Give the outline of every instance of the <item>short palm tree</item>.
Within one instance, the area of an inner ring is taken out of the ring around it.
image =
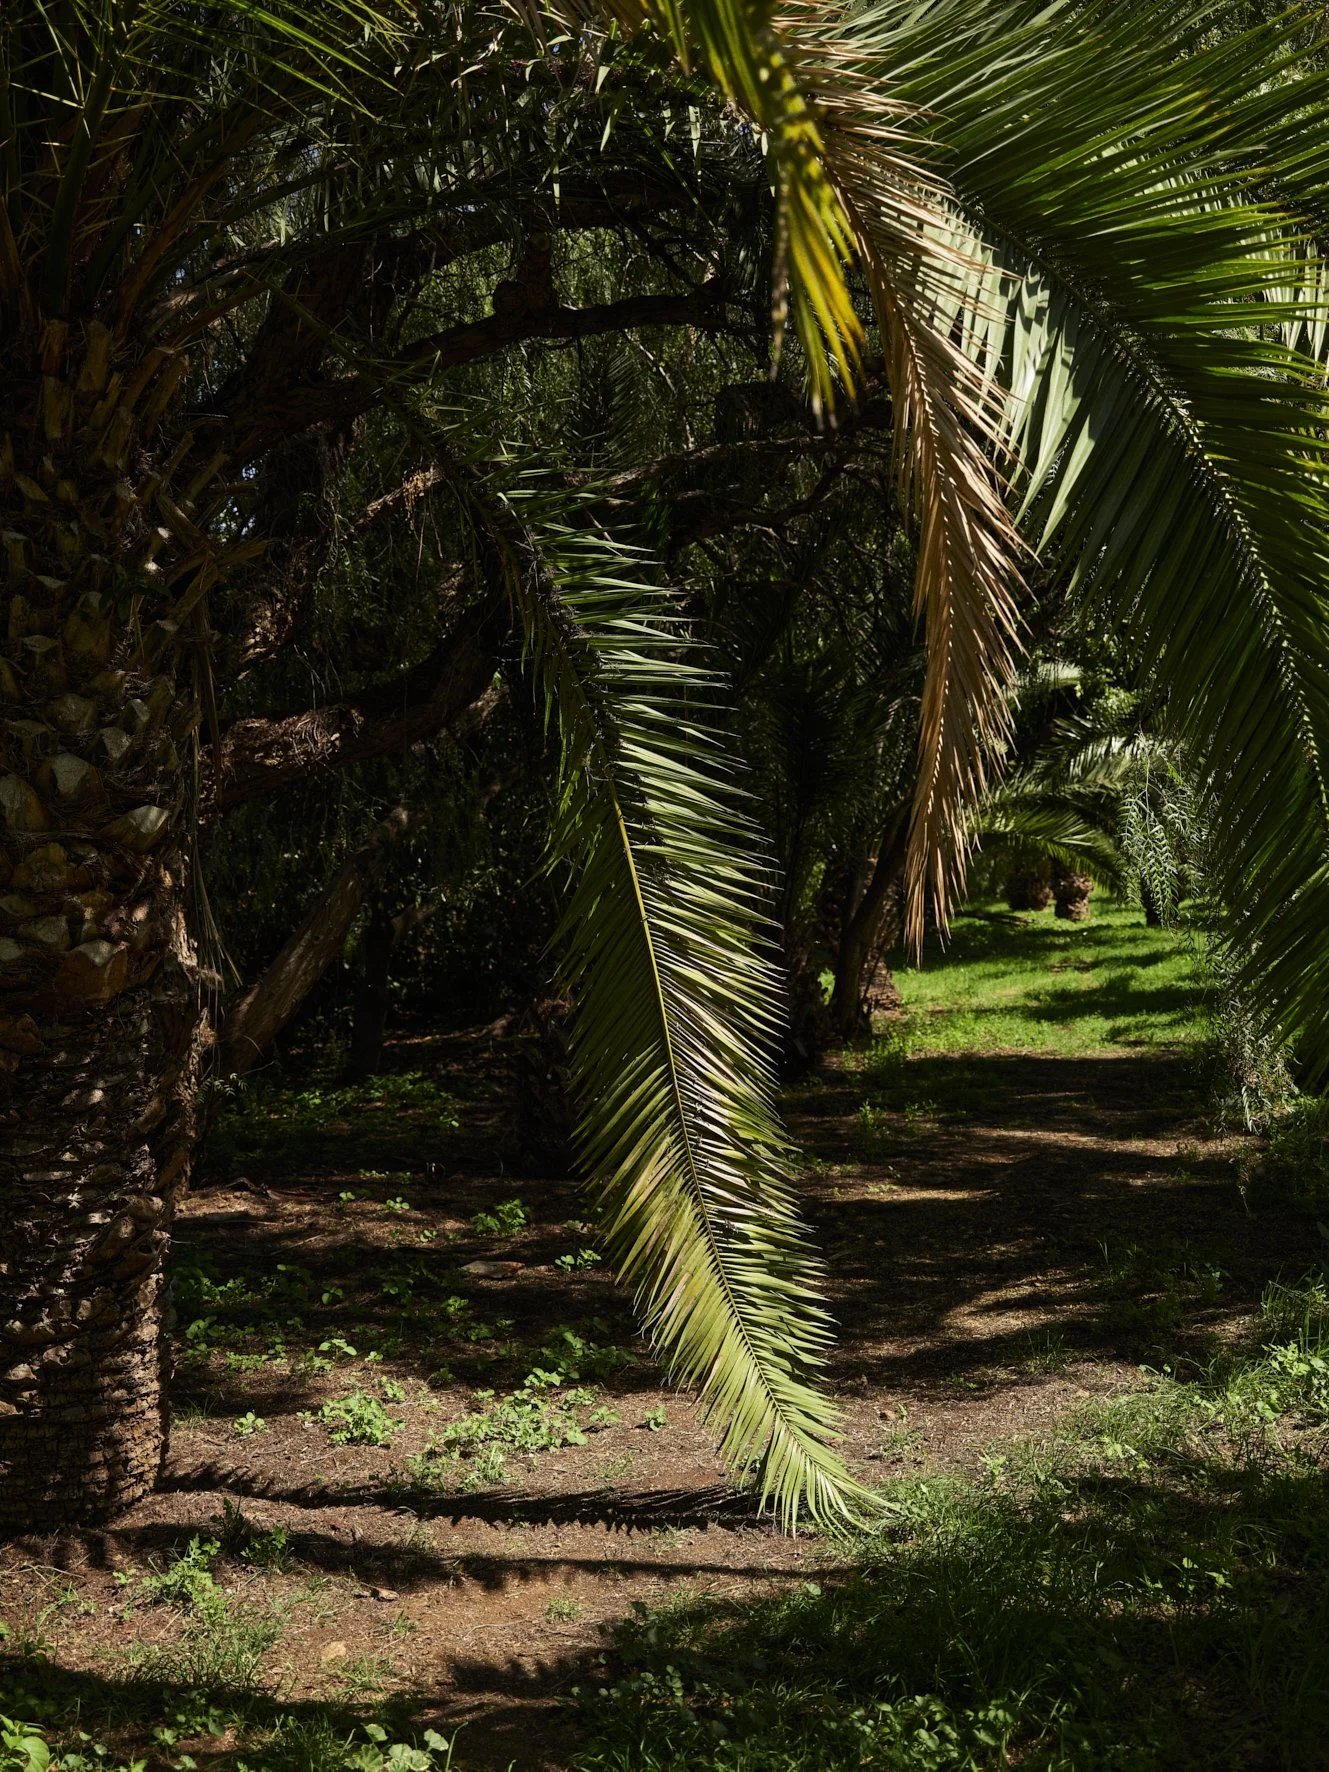
[[[489,348],[660,319],[714,325],[714,291],[570,311],[556,300],[539,234],[510,222],[528,204],[554,228],[623,196],[596,172],[586,133],[651,167],[651,106],[700,102],[703,75],[727,97],[708,127],[742,144],[767,141],[779,197],[774,271],[823,406],[851,392],[866,324],[877,325],[893,388],[900,481],[919,530],[918,599],[929,647],[910,867],[916,913],[953,892],[966,807],[999,747],[1028,556],[1011,496],[1084,594],[1135,626],[1208,779],[1224,830],[1230,898],[1258,890],[1260,979],[1323,1046],[1324,1020],[1305,962],[1323,925],[1323,393],[1316,355],[1325,320],[1313,235],[1324,108],[1319,78],[1286,65],[1279,29],[1211,43],[1208,8],[1102,0],[1071,8],[875,0],[865,7],[772,10],[740,0],[668,0],[572,17],[395,0],[13,0],[0,17],[0,518],[6,557],[0,1057],[9,1085],[0,1302],[0,1525],[31,1527],[112,1512],[152,1485],[162,1453],[162,1266],[212,1029],[193,856],[199,804],[225,774],[217,700],[243,659],[281,646],[309,573],[308,496],[342,465],[366,414],[388,404],[428,433],[418,391]],[[455,436],[437,455],[475,534],[475,616],[467,641],[481,685],[497,631],[516,626],[563,740],[557,851],[575,871],[563,947],[576,1000],[583,1157],[604,1202],[611,1248],[676,1376],[697,1385],[729,1455],[788,1516],[844,1507],[852,1490],[834,1450],[834,1411],[815,1383],[829,1344],[817,1265],[800,1233],[769,1069],[779,998],[764,936],[766,885],[717,745],[697,711],[711,694],[649,569],[534,481],[477,475]],[[473,253],[526,233],[520,275],[494,290],[494,314],[431,333],[397,297]],[[513,156],[536,139],[543,180]],[[854,304],[861,271],[874,320]]]

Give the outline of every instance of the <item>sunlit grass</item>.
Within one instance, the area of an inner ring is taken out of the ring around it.
[[[1056,919],[1051,911],[1015,916],[994,903],[957,916],[944,946],[930,938],[919,966],[899,965],[893,974],[909,1015],[903,1037],[910,1056],[1007,1052],[1090,1055],[1126,1049],[1179,1047],[1199,1039],[1201,982],[1184,934],[1145,926],[1139,909],[1095,898],[1092,921],[1080,926]]]

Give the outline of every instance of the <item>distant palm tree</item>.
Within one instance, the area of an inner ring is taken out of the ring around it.
[[[570,204],[610,200],[563,175],[580,116],[610,145],[675,100],[702,103],[695,68],[731,101],[707,127],[768,144],[777,191],[776,323],[785,298],[822,406],[849,397],[867,325],[877,326],[892,383],[901,486],[915,518],[929,658],[909,864],[914,924],[955,889],[967,809],[1003,739],[1026,552],[1007,492],[1083,594],[1135,629],[1210,782],[1229,896],[1257,906],[1257,978],[1328,1053],[1324,998],[1306,964],[1328,926],[1320,749],[1325,726],[1323,297],[1313,235],[1325,173],[1323,83],[1285,63],[1282,27],[1212,43],[1209,7],[1101,0],[1073,7],[896,0],[775,12],[742,0],[666,0],[638,7],[584,13],[544,48],[553,13],[383,0],[10,0],[0,15],[0,522],[6,559],[0,1059],[8,1079],[0,1289],[0,1525],[29,1528],[114,1511],[152,1485],[162,1453],[162,1264],[194,1134],[197,1080],[212,1036],[193,855],[198,808],[224,757],[216,702],[236,661],[279,648],[318,554],[301,527],[309,494],[339,472],[366,413],[389,403],[427,429],[415,391],[503,343],[655,322],[714,324],[712,291],[564,309],[537,236],[488,317],[425,333],[397,291],[513,235],[524,202],[559,227]],[[498,632],[518,628],[563,740],[557,851],[576,872],[564,938],[583,1106],[582,1155],[604,1202],[610,1246],[676,1376],[698,1385],[728,1454],[790,1516],[844,1507],[852,1490],[833,1448],[835,1412],[813,1383],[829,1348],[817,1264],[802,1244],[769,1069],[779,999],[762,932],[765,892],[669,601],[563,497],[470,474],[455,435],[438,456],[477,539],[475,616],[457,656],[483,688]],[[609,57],[635,68],[614,117],[595,108]],[[534,140],[543,172],[524,175],[513,154]],[[874,319],[854,305],[864,276]]]

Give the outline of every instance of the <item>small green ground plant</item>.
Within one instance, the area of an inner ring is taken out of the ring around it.
[[[179,1752],[177,1743],[201,1739],[217,1745],[237,1772],[462,1772],[456,1755],[457,1736],[446,1737],[431,1728],[417,1733],[375,1721],[358,1722],[337,1707],[312,1705],[274,1716],[211,1703],[197,1691],[164,1713],[170,1718],[138,1732],[147,1735],[144,1752],[127,1754],[79,1727],[77,1699],[64,1705],[21,1688],[0,1689],[0,1699],[18,1714],[0,1714],[0,1772],[146,1772],[149,1765],[173,1767],[176,1772],[196,1772],[197,1757]],[[125,1733],[126,1722],[121,1716],[117,1733]]]
[[[401,1418],[391,1415],[380,1400],[359,1387],[346,1396],[325,1403],[308,1418],[327,1428],[330,1441],[337,1445],[365,1445],[377,1447],[390,1447],[395,1434],[403,1425]]]
[[[529,1213],[520,1198],[514,1198],[497,1204],[492,1210],[483,1210],[475,1214],[471,1221],[471,1228],[477,1235],[489,1237],[507,1237],[515,1235],[529,1224]]]
[[[500,1396],[484,1388],[473,1393],[473,1410],[432,1437],[424,1452],[407,1462],[407,1483],[433,1489],[455,1478],[464,1490],[498,1485],[507,1480],[507,1456],[512,1453],[533,1457],[544,1452],[586,1444],[589,1436],[613,1425],[619,1419],[613,1410],[596,1402],[595,1391],[572,1382],[574,1374],[558,1369],[534,1368],[519,1388]]]

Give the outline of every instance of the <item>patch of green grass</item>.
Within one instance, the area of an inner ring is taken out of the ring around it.
[[[331,1701],[288,1700],[284,1673],[270,1657],[292,1609],[314,1605],[314,1623],[326,1623],[332,1614],[315,1609],[329,1578],[312,1572],[299,1593],[260,1606],[235,1599],[218,1581],[213,1566],[233,1555],[273,1573],[285,1565],[287,1536],[281,1528],[257,1535],[238,1505],[228,1502],[217,1517],[217,1538],[192,1537],[183,1551],[141,1576],[117,1570],[116,1586],[152,1607],[171,1607],[170,1629],[163,1640],[106,1651],[91,1670],[63,1666],[50,1659],[54,1647],[28,1633],[0,1632],[0,1772],[192,1772],[200,1764],[250,1772],[456,1772],[455,1738],[410,1726],[411,1707],[388,1656],[364,1656],[338,1667]],[[80,1604],[74,1583],[64,1577],[57,1604]],[[129,1623],[134,1609],[127,1603],[121,1615]]]
[[[597,1479],[603,1487],[611,1487],[631,1473],[635,1464],[635,1454],[631,1451],[625,1451],[605,1460],[597,1470]]]
[[[903,1029],[887,1035],[876,1062],[889,1065],[893,1046],[899,1056],[1002,1053],[1091,1054],[1192,1044],[1200,1039],[1200,979],[1183,938],[1172,931],[1145,927],[1139,910],[1096,897],[1092,921],[1082,925],[1056,920],[1050,912],[1013,916],[997,906],[981,907],[988,915],[958,914],[944,946],[930,939],[919,966],[903,966],[893,974],[909,1015]]]
[[[353,1703],[373,1698],[387,1690],[395,1681],[396,1671],[390,1656],[366,1654],[349,1658],[336,1666],[333,1678]]]
[[[611,1674],[581,1697],[589,1739],[577,1765],[590,1772],[999,1772],[1206,1772],[1213,1767],[1322,1768],[1329,1734],[1329,1293],[1315,1280],[1267,1293],[1256,1344],[1202,1370],[1147,1375],[1138,1392],[1086,1404],[1053,1434],[990,1451],[980,1476],[908,1477],[886,1486],[883,1528],[852,1541],[821,1583],[801,1582],[773,1599],[684,1596],[652,1610],[642,1606],[617,1636]]]
[[[184,1614],[183,1625],[168,1641],[150,1646],[137,1645],[127,1652],[129,1664],[141,1681],[193,1691],[251,1691],[260,1686],[265,1655],[282,1634],[282,1619],[274,1608],[239,1605],[229,1597],[211,1570],[222,1548],[217,1540],[205,1540],[195,1534],[184,1551],[168,1565],[143,1577],[138,1588],[147,1603],[175,1607]]]
[[[1036,1373],[1052,1374],[1062,1371],[1071,1361],[1072,1356],[1066,1344],[1064,1335],[1058,1329],[1048,1328],[1041,1330],[1028,1332],[1024,1337],[1021,1363],[1026,1370]]]
[[[257,1689],[263,1682],[266,1655],[281,1636],[282,1620],[273,1610],[230,1603],[188,1617],[179,1635],[169,1642],[130,1650],[128,1662],[140,1680],[188,1691],[240,1692]]]

